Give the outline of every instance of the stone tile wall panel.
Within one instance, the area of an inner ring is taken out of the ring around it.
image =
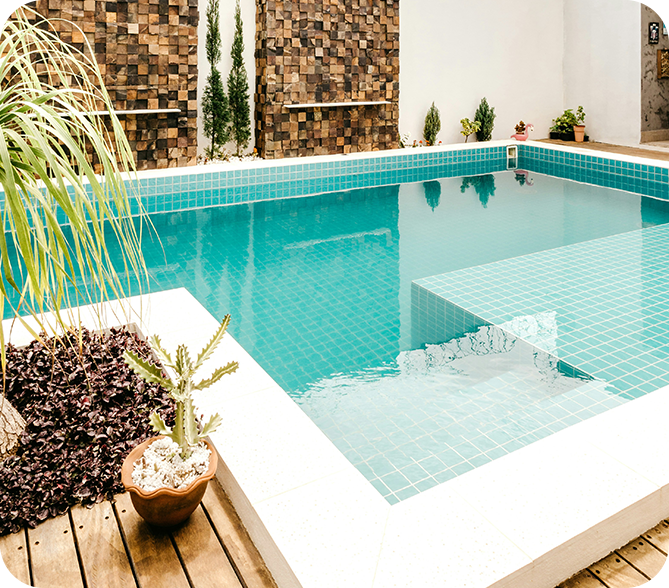
[[[85,35],[92,48],[103,75],[104,81],[116,110],[163,109],[180,109],[181,113],[156,113],[119,116],[136,158],[138,170],[194,165],[197,161],[197,46],[198,0],[132,0],[109,2],[98,0],[38,0],[34,6],[39,13],[51,19],[62,19],[76,23],[81,31],[63,22],[53,21],[62,39],[83,51]]]
[[[258,0],[257,12],[256,59],[256,138],[258,150],[264,158],[275,158],[334,153],[346,153],[394,148],[398,146],[399,56],[399,0]],[[360,107],[314,108],[291,110],[284,108],[284,104],[319,103],[385,100],[392,104]]]

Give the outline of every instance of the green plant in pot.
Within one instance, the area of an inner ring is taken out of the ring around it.
[[[424,124],[423,137],[429,147],[435,145],[437,136],[441,129],[440,114],[438,109],[433,102],[426,115]]]
[[[193,361],[185,345],[178,345],[174,360],[164,348],[157,336],[150,337],[149,341],[158,359],[173,374],[172,378],[167,377],[161,368],[146,361],[129,351],[124,352],[124,360],[139,375],[149,383],[157,383],[167,390],[176,404],[176,416],[174,426],[170,428],[156,412],[150,416],[150,423],[159,436],[148,439],[136,447],[126,458],[122,467],[122,482],[129,492],[135,509],[149,523],[157,526],[168,527],[181,523],[189,517],[201,501],[209,480],[215,475],[217,464],[217,455],[214,447],[205,437],[215,431],[221,423],[220,415],[214,414],[205,425],[196,418],[192,395],[194,391],[206,389],[220,380],[224,375],[232,373],[239,367],[236,361],[215,369],[211,376],[195,383],[194,378],[199,369],[211,356],[223,338],[230,321],[230,315],[226,315],[213,337]]]
[[[583,140],[585,127],[583,123],[586,116],[582,106],[579,106],[575,114],[572,109],[565,110],[563,114],[552,121],[554,125],[550,128],[551,138],[566,140],[571,140],[573,136],[577,141],[576,134],[577,128],[583,131],[581,141]]]
[[[577,123],[573,127],[574,134],[576,142],[583,142],[585,134],[585,128],[584,121],[586,116],[582,106],[579,106],[576,113],[576,119]]]
[[[465,137],[465,142],[467,142],[468,138],[473,134],[477,133],[481,127],[481,123],[478,121],[471,121],[467,118],[463,118],[460,122],[462,126],[461,134]]]

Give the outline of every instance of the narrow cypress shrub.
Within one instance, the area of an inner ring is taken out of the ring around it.
[[[205,137],[211,140],[210,148],[205,148],[205,154],[208,158],[221,157],[223,147],[229,140],[230,111],[221,74],[217,67],[217,65],[221,58],[221,42],[219,24],[219,0],[209,0],[206,12],[207,23],[206,46],[207,59],[211,69],[203,94],[202,102],[203,120],[203,130]]]
[[[229,140],[229,132],[228,127],[230,119],[228,104],[221,75],[218,69],[214,67],[209,74],[203,95],[202,105],[203,117],[203,131],[205,136],[211,140],[211,146],[205,149],[205,155],[211,159],[221,156],[223,147]]]
[[[233,64],[228,79],[228,90],[232,121],[231,128],[231,138],[236,144],[236,155],[240,156],[242,151],[248,146],[251,134],[249,99],[249,91],[247,75],[243,60],[243,53],[244,47],[243,40],[242,21],[239,0],[237,0],[235,14],[235,32],[231,52]]]
[[[493,106],[491,109],[485,96],[481,101],[475,115],[475,121],[480,122],[480,129],[476,132],[477,140],[478,142],[489,141],[491,140],[494,126],[494,121],[496,117]]]
[[[424,126],[423,136],[429,146],[435,144],[437,135],[441,128],[440,117],[439,111],[433,102],[426,115]]]

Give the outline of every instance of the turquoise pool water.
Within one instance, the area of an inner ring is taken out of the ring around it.
[[[414,280],[665,223],[669,212],[663,204],[633,194],[570,182],[538,174],[502,173],[332,193],[313,197],[278,200],[152,216],[166,253],[146,243],[146,255],[157,289],[186,286],[217,318],[230,311],[233,335],[391,502],[405,498],[624,401],[616,392],[581,371],[574,372],[551,356],[486,323],[442,335],[422,331],[411,297]]]
[[[527,343],[511,330],[498,328],[496,315],[473,321],[460,320],[458,329],[425,329],[424,319],[439,305],[429,298],[418,304],[413,281],[632,231],[669,222],[668,204],[629,193],[533,174],[500,173],[440,180],[152,215],[161,242],[147,238],[143,248],[153,281],[152,291],[185,286],[215,317],[232,314],[231,333],[319,426],[390,502],[399,501],[626,400],[619,389],[606,384],[539,342]],[[485,285],[494,306],[495,280]],[[507,280],[506,301],[513,297],[513,280]]]

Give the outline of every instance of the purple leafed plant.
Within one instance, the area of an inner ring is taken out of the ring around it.
[[[127,366],[122,357],[127,349],[147,360],[151,352],[148,344],[126,330],[113,328],[108,335],[97,335],[83,329],[80,342],[75,334],[61,340],[45,339],[44,345],[36,341],[21,350],[8,345],[6,396],[28,422],[16,453],[0,463],[0,535],[16,531],[26,525],[32,528],[48,517],[63,513],[75,503],[93,504],[124,490],[119,477],[122,461],[132,448],[153,434],[148,416],[156,410],[167,424],[174,424],[174,403],[159,385],[147,383]]]

